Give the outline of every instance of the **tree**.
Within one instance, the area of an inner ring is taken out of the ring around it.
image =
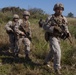
[[[46,18],[47,17],[47,13],[46,15],[45,11],[41,10],[43,9],[37,8],[31,8],[27,10],[31,13],[31,18],[39,19],[42,18]]]
[[[74,17],[74,15],[71,11],[70,13],[68,13],[67,17]]]
[[[45,13],[42,9],[38,8],[32,8],[28,10],[30,11],[29,12],[32,14],[38,14],[36,13],[40,14],[44,14]]]

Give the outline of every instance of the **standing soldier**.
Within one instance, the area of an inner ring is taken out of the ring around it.
[[[61,74],[60,70],[61,68],[61,50],[59,40],[60,38],[65,39],[69,37],[70,35],[67,24],[67,20],[62,14],[63,10],[64,12],[64,8],[63,4],[60,3],[56,4],[55,3],[53,10],[56,12],[46,20],[42,25],[43,28],[46,32],[45,39],[50,42],[50,49],[51,49],[49,53],[45,59],[44,64],[45,66],[46,64],[49,68],[50,64],[49,66],[48,63],[50,60],[50,58],[51,60],[53,56],[54,58],[54,69],[57,74]],[[41,23],[43,22],[38,22]]]
[[[28,61],[29,59],[30,45],[31,35],[30,22],[28,21],[30,14],[28,11],[24,11],[23,15],[23,19],[20,19],[19,21],[19,25],[15,26],[15,31],[17,35],[16,44],[16,52],[15,52],[17,56],[18,56],[18,55],[20,48],[21,42],[22,44],[22,41],[25,46],[25,54]]]
[[[6,31],[9,37],[10,47],[9,51],[10,50],[12,52],[14,52],[15,46],[15,39],[14,28],[16,24],[17,26],[19,17],[16,13],[15,15],[14,13],[13,20],[8,22],[5,26]]]

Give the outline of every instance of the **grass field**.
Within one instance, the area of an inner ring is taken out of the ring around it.
[[[48,66],[43,66],[42,63],[43,63],[46,56],[49,51],[49,44],[45,41],[44,36],[44,30],[40,28],[39,28],[38,24],[38,20],[32,19],[30,20],[31,24],[32,34],[32,40],[31,47],[30,58],[33,60],[28,62],[25,58],[24,60],[24,54],[23,52],[21,57],[20,55],[18,59],[14,59],[14,58],[11,53],[8,52],[9,43],[8,39],[8,35],[6,33],[5,28],[4,30],[5,23],[0,24],[0,75],[57,75],[54,73],[53,64],[54,63],[50,62],[51,68],[46,67]],[[73,44],[69,44],[71,43],[67,40],[64,40],[66,41],[61,40],[62,58],[61,64],[62,66],[62,71],[61,69],[62,75],[76,75],[76,19],[70,18],[68,19],[69,23],[68,24],[70,32],[72,35]]]

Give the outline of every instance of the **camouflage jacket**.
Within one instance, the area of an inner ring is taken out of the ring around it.
[[[5,26],[6,31],[9,33],[14,33],[14,27],[20,23],[17,22],[9,21]]]
[[[48,32],[53,33],[54,27],[56,24],[55,20],[56,22],[57,20],[57,22],[60,26],[63,25],[64,25],[65,30],[68,34],[69,32],[68,28],[67,23],[68,25],[67,19],[63,16],[61,14],[61,17],[56,17],[53,13],[53,15],[47,18],[44,25],[43,24],[43,29],[47,31]]]
[[[17,25],[15,26],[15,30],[16,34],[19,34],[17,35],[22,34],[20,33],[25,31],[27,33],[28,31],[30,35],[29,35],[31,38],[31,33],[30,22],[29,21],[25,21],[22,19],[19,20],[19,25]],[[24,31],[22,29],[23,27]]]

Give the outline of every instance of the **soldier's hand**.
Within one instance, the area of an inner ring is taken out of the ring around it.
[[[44,22],[41,18],[39,21],[39,27],[42,27],[44,23]]]
[[[9,32],[13,32],[13,30],[11,29],[9,30],[7,31]]]
[[[23,32],[19,33],[22,35],[25,35],[25,33]]]
[[[9,31],[14,32],[12,29]]]
[[[71,37],[71,34],[69,32],[65,32],[66,34],[67,39],[69,37]]]

